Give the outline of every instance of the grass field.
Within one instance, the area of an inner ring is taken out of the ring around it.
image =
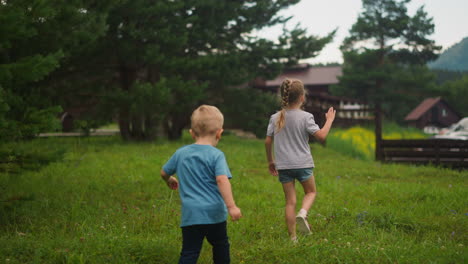
[[[235,198],[245,217],[238,222],[228,222],[228,229],[230,238],[232,263],[466,263],[468,258],[467,246],[468,242],[468,172],[429,167],[419,167],[377,163],[354,158],[315,144],[312,149],[316,164],[315,175],[319,194],[309,217],[313,230],[313,235],[300,237],[298,245],[291,243],[288,238],[283,215],[284,198],[279,181],[267,173],[263,143],[261,140],[247,140],[225,135],[218,147],[225,152],[233,174],[232,184]],[[159,176],[160,167],[178,147],[192,142],[185,134],[184,139],[176,142],[161,141],[151,144],[125,143],[116,138],[91,138],[43,139],[7,146],[13,148],[62,153],[50,163],[44,162],[27,170],[3,170],[0,175],[0,263],[177,263],[181,242],[181,233],[179,227],[180,207],[178,193],[169,190]],[[210,246],[205,243],[199,263],[211,263]]]

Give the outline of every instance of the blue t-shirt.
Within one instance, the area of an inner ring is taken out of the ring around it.
[[[200,224],[212,224],[224,222],[227,218],[227,209],[216,182],[216,176],[225,175],[230,179],[232,176],[229,169],[223,152],[220,150],[210,145],[191,144],[180,148],[173,155],[163,167],[164,172],[169,175],[177,174],[179,185],[179,192],[182,204],[181,227]]]

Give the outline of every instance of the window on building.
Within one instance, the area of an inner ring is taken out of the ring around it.
[[[447,115],[447,110],[446,109],[442,109],[442,117],[446,117]]]

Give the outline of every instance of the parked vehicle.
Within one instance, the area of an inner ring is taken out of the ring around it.
[[[468,117],[465,117],[458,122],[454,124],[447,129],[441,131],[441,134],[433,136],[435,137],[433,138],[447,139],[468,140]]]

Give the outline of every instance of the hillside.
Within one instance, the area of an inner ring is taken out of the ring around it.
[[[442,53],[436,61],[429,63],[429,67],[433,69],[440,69],[456,71],[468,71],[468,37],[465,37],[462,41],[450,47]]]

